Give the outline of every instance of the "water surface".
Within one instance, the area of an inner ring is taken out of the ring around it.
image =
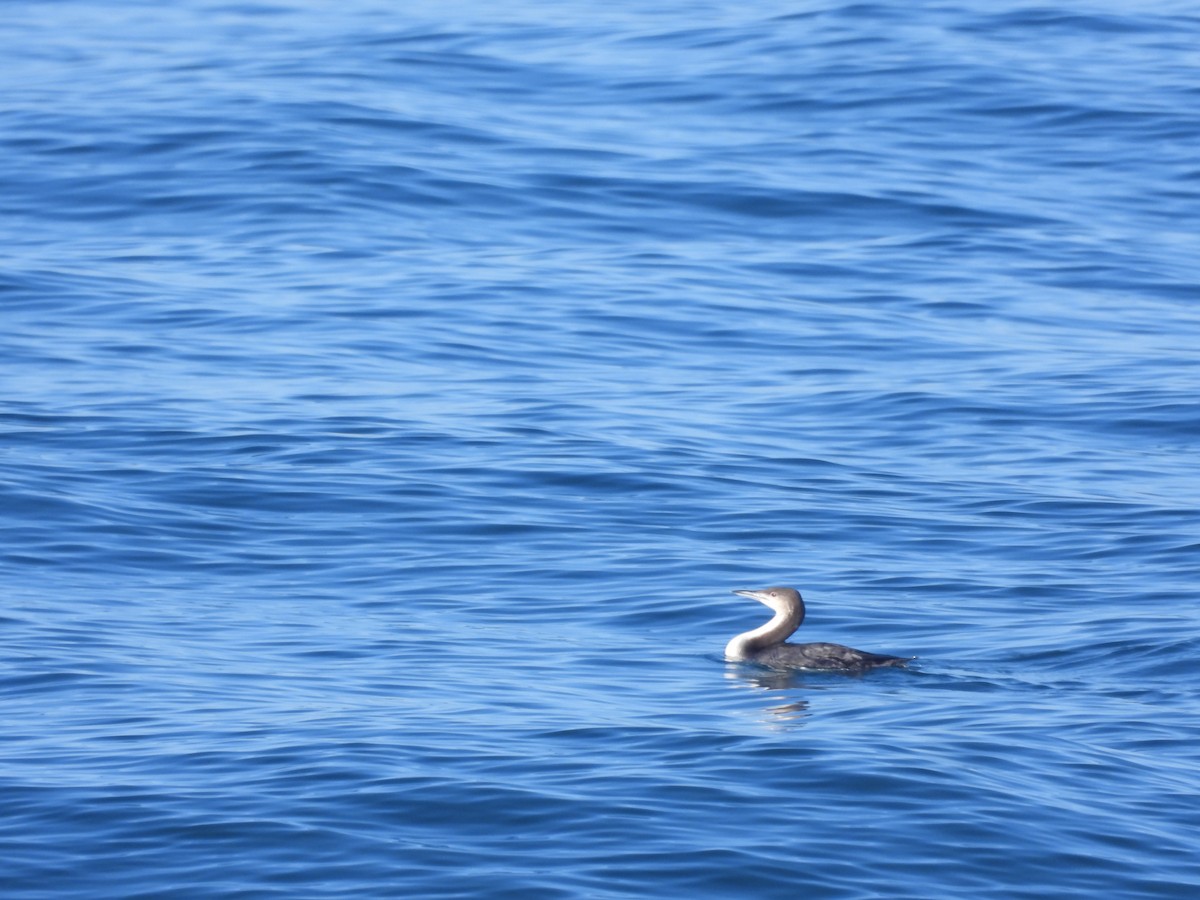
[[[0,886],[11,897],[813,897],[1195,896],[1197,889],[1200,416],[1198,15],[1187,4],[947,5],[918,10],[873,3],[478,4],[123,2],[9,3],[2,31],[0,206],[0,590],[3,625]],[[730,589],[797,584],[810,604],[802,635],[920,659],[915,668],[852,678],[726,665],[720,649],[766,613]]]

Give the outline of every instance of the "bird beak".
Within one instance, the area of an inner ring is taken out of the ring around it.
[[[759,592],[751,590],[733,590],[733,594],[754,599],[758,599],[758,594]]]

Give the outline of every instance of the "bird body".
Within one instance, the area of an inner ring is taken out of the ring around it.
[[[725,655],[728,660],[751,662],[777,669],[809,669],[860,672],[873,668],[891,666],[904,666],[909,660],[905,658],[871,653],[832,643],[789,644],[785,642],[799,627],[805,616],[804,601],[797,590],[786,587],[774,587],[761,590],[739,590],[732,593],[760,601],[774,612],[773,618],[762,626],[734,637],[726,646]]]

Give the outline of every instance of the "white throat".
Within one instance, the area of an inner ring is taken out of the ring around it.
[[[772,646],[782,643],[796,631],[803,617],[803,613],[799,608],[775,610],[774,616],[765,624],[757,628],[738,635],[729,641],[725,649],[725,655],[728,660],[743,660],[751,658],[755,653]]]

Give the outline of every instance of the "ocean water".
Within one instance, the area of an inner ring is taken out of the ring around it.
[[[7,2],[0,21],[0,791],[0,896],[15,898],[288,897],[1195,898],[1200,892],[1200,23],[1195,4],[690,2],[92,2]],[[723,644],[767,615],[730,589],[796,584],[810,604],[800,636],[920,658],[911,668],[862,675],[778,673],[723,661]]]

